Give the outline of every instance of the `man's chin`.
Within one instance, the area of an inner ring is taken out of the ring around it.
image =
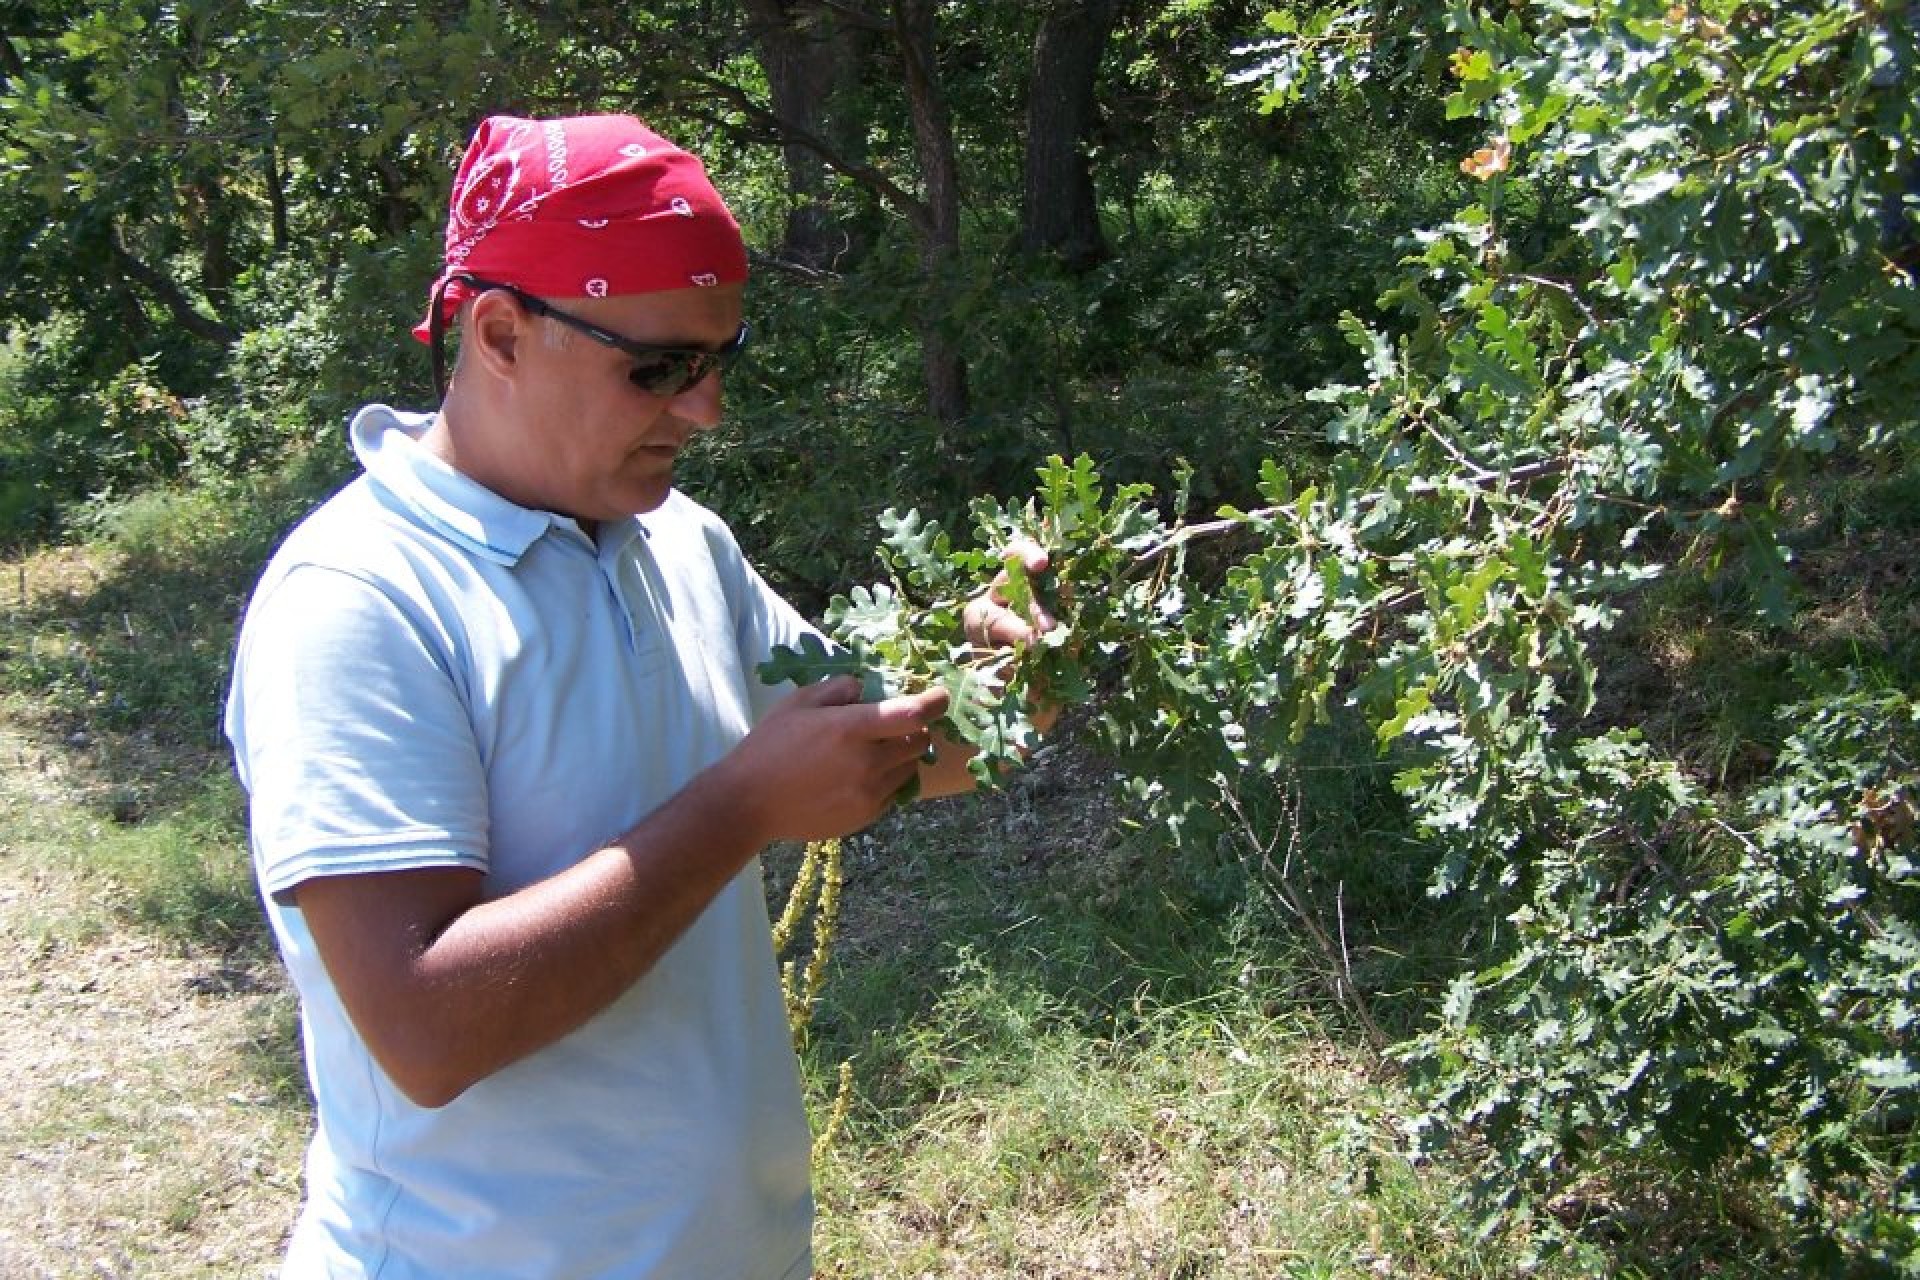
[[[650,485],[637,490],[635,494],[636,504],[631,508],[634,515],[644,515],[656,510],[664,505],[673,492],[674,486],[670,476],[656,485]]]

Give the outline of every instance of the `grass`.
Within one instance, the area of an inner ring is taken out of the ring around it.
[[[1401,828],[1388,774],[1369,743],[1323,733],[1290,775],[1247,785],[1238,823],[1202,852],[1173,853],[1114,796],[1103,764],[1067,732],[1002,793],[911,808],[846,842],[843,899],[830,976],[802,1054],[811,1108],[823,1122],[850,1063],[847,1116],[818,1162],[820,1273],[836,1277],[1757,1277],[1780,1273],[1753,1207],[1671,1173],[1617,1167],[1560,1207],[1583,1250],[1540,1260],[1524,1232],[1489,1233],[1461,1204],[1467,1167],[1408,1161],[1395,1120],[1414,1104],[1384,1045],[1424,1025],[1451,976],[1481,962],[1504,925],[1426,895],[1429,868]],[[0,1070],[19,1083],[0,1108],[0,1138],[31,1173],[0,1192],[0,1273],[211,1277],[268,1270],[297,1200],[299,1149],[309,1118],[292,1000],[282,990],[246,861],[241,802],[218,736],[218,708],[234,624],[253,576],[282,527],[324,490],[326,477],[295,472],[254,492],[152,494],[101,516],[89,542],[19,555],[0,570],[0,793],[0,968],[19,1018],[0,1039]],[[1886,681],[1913,680],[1914,576],[1886,576],[1914,546],[1898,504],[1911,479],[1866,481],[1832,506],[1846,538],[1879,551],[1850,559],[1811,537],[1804,555],[1822,595],[1790,633],[1707,625],[1687,590],[1651,596],[1630,627],[1644,667],[1617,665],[1605,696],[1720,780],[1766,765],[1784,679],[1840,654],[1866,653]],[[769,856],[775,904],[795,858]]]
[[[979,956],[968,956],[948,994],[904,1045],[899,1069],[924,1100],[909,1108],[872,1107],[858,1118],[822,1168],[822,1261],[828,1274],[1308,1275],[1429,1274],[1490,1274],[1488,1258],[1428,1230],[1435,1212],[1451,1219],[1436,1183],[1396,1164],[1383,1180],[1376,1149],[1356,1142],[1347,1121],[1380,1101],[1367,1064],[1340,1057],[1322,1029],[1246,1009],[1244,992],[1167,1008],[1142,1004],[1131,1033],[1105,1036],[1076,1025],[1074,1015],[1027,990],[1011,990]]]
[[[13,1016],[0,1036],[0,1070],[14,1084],[0,1103],[0,1137],[17,1170],[0,1193],[0,1272],[8,1275],[201,1277],[270,1273],[297,1200],[299,1157],[310,1118],[299,1066],[293,1006],[272,956],[247,864],[239,796],[218,741],[218,700],[238,606],[283,518],[311,501],[322,485],[296,472],[243,502],[214,492],[149,496],[114,513],[90,542],[24,553],[7,563],[0,626],[0,963]]]
[[[1329,980],[1343,963],[1303,940],[1268,866],[1255,859],[1180,860],[1126,829],[1086,763],[1065,747],[1005,794],[900,814],[850,844],[836,967],[815,1016],[805,1063],[817,1115],[830,1104],[840,1062],[853,1062],[856,1102],[819,1168],[821,1272],[835,1276],[1504,1276],[1521,1274],[1524,1241],[1482,1238],[1456,1202],[1454,1176],[1400,1157],[1391,1121],[1407,1099]],[[1390,859],[1332,856],[1349,823],[1329,818],[1309,839],[1327,859],[1288,883],[1394,887],[1349,921],[1352,972],[1382,979],[1386,997],[1405,999],[1414,944],[1398,929],[1425,927],[1434,910],[1406,911],[1414,879]],[[1326,772],[1330,798],[1373,787],[1375,767]]]

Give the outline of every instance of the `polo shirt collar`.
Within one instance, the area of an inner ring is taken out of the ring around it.
[[[369,405],[356,414],[350,426],[351,445],[368,476],[399,503],[406,517],[476,555],[510,567],[551,528],[586,537],[570,517],[519,506],[472,480],[420,446],[419,440],[433,420],[433,415],[395,410],[383,405]]]

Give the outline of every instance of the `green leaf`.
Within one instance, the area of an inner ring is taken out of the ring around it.
[[[912,581],[931,587],[943,586],[950,578],[944,561],[950,545],[946,536],[937,523],[925,520],[915,508],[902,513],[888,507],[877,520],[884,534],[883,545],[890,554],[890,562]]]
[[[903,634],[906,628],[904,604],[886,584],[877,584],[871,587],[855,586],[847,597],[836,597],[827,610],[825,620],[830,629],[843,639],[862,647],[883,647]]]
[[[1524,594],[1535,600],[1542,600],[1548,592],[1548,559],[1542,547],[1531,537],[1523,533],[1517,535],[1509,542],[1506,550],[1515,572],[1516,581]]]
[[[1905,1054],[1894,1054],[1888,1056],[1863,1058],[1859,1064],[1859,1071],[1864,1084],[1869,1088],[1879,1090],[1910,1089],[1920,1085],[1920,1071],[1916,1071],[1910,1059]]]
[[[1432,706],[1432,686],[1429,681],[1411,687],[1397,700],[1393,716],[1376,729],[1376,739],[1383,747],[1404,733],[1409,721],[1427,711]]]
[[[1276,461],[1270,458],[1262,460],[1257,484],[1260,494],[1267,503],[1274,506],[1284,505],[1291,498],[1291,482],[1287,470]]]
[[[1032,615],[1034,604],[1034,591],[1023,561],[1018,554],[1008,554],[1002,558],[1004,580],[1001,589],[1007,607],[1016,617],[1024,619]]]
[[[854,649],[831,647],[817,635],[809,634],[802,637],[798,647],[774,646],[768,659],[757,666],[757,674],[763,683],[771,685],[786,683],[804,686],[839,675],[866,676],[867,662]]]

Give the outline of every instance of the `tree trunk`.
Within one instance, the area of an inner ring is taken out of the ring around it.
[[[0,75],[9,78],[24,79],[27,73],[26,67],[13,43],[13,36],[0,31]]]
[[[744,0],[751,32],[767,79],[772,106],[777,117],[856,163],[863,149],[837,106],[851,88],[872,33],[835,20],[806,0]],[[816,271],[831,269],[855,251],[850,229],[834,216],[829,183],[829,166],[819,150],[791,136],[781,146],[790,199],[779,257],[788,264]]]
[[[1028,101],[1021,244],[1026,253],[1055,253],[1070,269],[1083,270],[1106,258],[1110,251],[1101,229],[1086,147],[1095,118],[1095,89],[1099,66],[1117,15],[1118,0],[1052,0],[1043,11],[1034,45]]]
[[[421,213],[412,196],[408,175],[390,157],[380,156],[373,161],[372,170],[377,186],[373,214],[387,234],[395,238],[403,236],[421,219]]]
[[[291,243],[288,207],[284,176],[278,157],[277,142],[270,140],[263,154],[263,167],[269,204],[273,255],[277,258],[285,255]]]
[[[946,428],[965,419],[970,407],[965,363],[958,343],[945,324],[949,269],[958,260],[960,243],[958,162],[949,112],[938,83],[935,56],[935,0],[894,0],[893,19],[914,127],[924,193],[924,224],[919,226],[922,274],[926,289],[919,325],[929,413]]]
[[[180,189],[184,207],[184,222],[187,233],[199,246],[201,262],[200,290],[218,312],[226,312],[230,306],[233,286],[241,272],[233,244],[237,225],[237,211],[222,185],[218,170],[210,170],[199,178],[182,180]]]

